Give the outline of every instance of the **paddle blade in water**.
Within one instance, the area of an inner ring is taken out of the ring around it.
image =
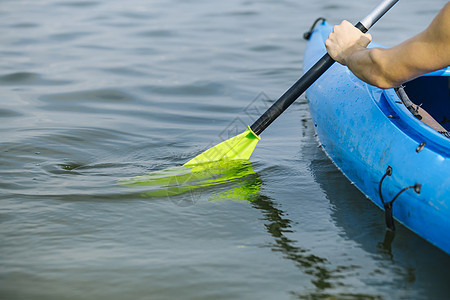
[[[260,139],[249,127],[246,131],[215,146],[207,150],[189,161],[182,166],[174,167],[169,169],[153,172],[149,174],[120,180],[119,183],[125,186],[135,186],[152,187],[151,190],[144,193],[149,196],[172,196],[182,194],[197,189],[235,181],[246,177],[254,173],[248,160],[257,144]]]
[[[188,193],[195,198],[193,191],[199,190],[198,196],[210,194],[206,189],[213,187],[215,196],[211,198],[217,200],[234,199],[249,200],[251,195],[257,194],[260,183],[255,173],[251,164],[248,160],[231,160],[229,161],[222,161],[199,165],[192,167],[179,166],[168,169],[152,172],[148,174],[120,180],[119,184],[130,187],[142,187],[144,191],[140,195],[151,197],[170,197]]]
[[[200,154],[183,165],[189,167],[201,164],[224,160],[247,160],[249,159],[257,144],[260,139],[261,138],[257,135],[249,127],[246,131],[236,136],[224,141],[209,149]]]

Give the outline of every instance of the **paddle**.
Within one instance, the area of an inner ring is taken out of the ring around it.
[[[244,132],[236,136],[224,141],[200,154],[183,165],[187,167],[192,167],[201,164],[222,160],[249,159],[260,138],[259,135],[280,115],[335,62],[327,53],[312,67],[288,90],[256,121]],[[359,29],[364,33],[368,31],[398,0],[384,0],[373,9],[371,13],[354,26]]]

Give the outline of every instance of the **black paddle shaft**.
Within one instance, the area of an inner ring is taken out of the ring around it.
[[[333,65],[335,61],[327,53],[310,69],[288,90],[258,119],[250,126],[251,130],[256,134],[259,135],[280,115],[307,90],[327,69]]]
[[[336,62],[327,53],[312,67],[288,90],[258,119],[250,126],[251,130],[256,134],[259,135],[282,113],[294,102],[329,68]],[[361,21],[354,26],[359,29],[364,33],[390,9],[398,0],[384,0],[367,16]]]
[[[295,101],[327,70],[332,66],[335,62],[327,52],[322,58],[318,61],[288,90],[257,120],[250,126],[253,132],[258,135],[262,133],[265,129]],[[355,26],[364,33],[368,31],[359,21]]]

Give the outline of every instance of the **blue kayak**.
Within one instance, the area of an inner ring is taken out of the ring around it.
[[[385,212],[387,227],[394,229],[394,218],[405,226],[444,251],[450,254],[450,138],[425,124],[408,107],[408,100],[419,105],[448,131],[450,131],[450,67],[423,76],[404,84],[404,89],[380,89],[363,82],[342,65],[335,63],[305,92],[318,138],[323,149],[334,163],[355,186]],[[332,29],[325,21],[314,29],[308,43],[304,58],[304,71],[308,70],[312,65],[326,53],[324,43]]]

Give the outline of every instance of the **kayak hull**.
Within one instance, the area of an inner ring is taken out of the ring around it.
[[[418,120],[409,112],[397,96],[393,89],[382,90],[361,81],[342,65],[336,63],[321,76],[306,92],[307,99],[317,135],[323,149],[334,163],[352,183],[378,206],[384,209],[379,190],[386,203],[392,200],[402,189],[418,184],[422,187],[419,194],[411,188],[401,193],[393,204],[393,214],[395,219],[444,251],[450,254],[450,140]],[[308,70],[325,52],[324,42],[331,30],[330,26],[325,22],[315,29],[307,45],[304,60],[304,71]],[[450,71],[445,69],[431,75],[437,77],[449,77]],[[389,166],[392,170],[392,175],[385,177],[380,187],[380,182]]]

